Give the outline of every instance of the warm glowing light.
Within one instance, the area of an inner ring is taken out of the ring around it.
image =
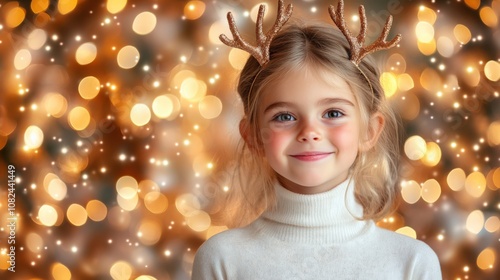
[[[52,226],[56,223],[58,218],[58,214],[55,208],[52,206],[45,204],[40,207],[40,208],[38,212],[38,218],[41,223],[46,226]]]
[[[418,41],[424,43],[430,43],[434,38],[434,27],[429,23],[424,21],[420,21],[416,26],[415,30]]]
[[[416,239],[417,235],[415,230],[412,228],[408,226],[404,226],[396,230],[395,232],[408,236],[412,238]]]
[[[500,78],[500,63],[496,61],[492,60],[491,60],[487,62],[484,67],[484,73],[486,77],[487,78],[491,81],[495,82],[499,80]]]
[[[99,80],[95,77],[93,76],[87,76],[81,80],[79,84],[78,89],[79,92],[81,97],[85,99],[92,99],[96,97],[100,90],[100,84]]]
[[[49,7],[50,1],[51,0],[32,0],[31,3],[30,7],[33,12],[33,13],[37,14],[43,12]]]
[[[132,275],[132,271],[133,273],[132,267],[128,262],[124,261],[117,261],[111,266],[110,271],[110,275],[112,279],[122,280],[123,279],[129,279]]]
[[[441,194],[441,188],[437,180],[433,179],[429,179],[423,184],[422,189],[422,199],[428,203],[432,203],[436,202],[439,198]]]
[[[438,38],[437,43],[437,50],[441,56],[445,57],[449,57],[453,56],[454,52],[454,42],[449,38],[445,36],[442,36]]]
[[[427,150],[427,144],[423,138],[417,135],[416,135],[409,137],[406,141],[404,145],[404,150],[407,157],[412,160],[418,160],[425,156],[425,154]]]
[[[491,146],[495,146],[500,145],[500,121],[493,121],[488,127],[487,132],[487,136],[488,144]]]
[[[426,152],[423,158],[421,159],[424,164],[428,166],[435,166],[440,162],[441,158],[441,150],[439,146],[439,145],[434,142],[428,142],[426,146]]]
[[[77,5],[78,1],[76,0],[59,0],[58,3],[58,9],[60,14],[64,15],[69,13],[74,10]]]
[[[144,104],[138,103],[140,104],[135,104],[132,108],[130,114],[130,118],[133,123],[137,126],[143,126],[147,124],[148,124],[151,119],[151,112],[148,106]]]
[[[473,210],[468,216],[466,222],[466,229],[470,232],[476,234],[477,234],[482,230],[484,223],[484,216],[482,211],[478,210]]]
[[[43,142],[44,136],[43,131],[37,126],[32,125],[28,127],[25,131],[24,136],[24,142],[28,149],[35,149],[41,146]]]
[[[10,8],[12,9],[6,11],[5,22],[6,25],[11,28],[14,28],[18,26],[24,21],[26,14],[26,12],[24,8],[17,6],[17,7]]]
[[[92,200],[87,203],[85,210],[86,209],[89,218],[94,221],[98,222],[103,220],[106,218],[107,214],[107,209],[106,205],[102,202],[98,200]]]
[[[81,65],[85,65],[89,64],[94,61],[97,55],[97,48],[94,43],[87,42],[79,46],[76,52],[75,57],[77,62]]]
[[[464,171],[460,168],[456,168],[449,172],[449,173],[447,177],[447,183],[450,188],[454,191],[459,191],[463,189],[465,185],[466,175]]]
[[[228,59],[230,64],[234,69],[238,70],[242,70],[249,56],[248,52],[236,48],[232,48],[229,53]]]
[[[426,22],[430,24],[434,24],[437,18],[437,14],[431,9],[424,6],[421,6],[418,13],[418,17],[419,21],[423,21]]]
[[[88,216],[87,217],[87,212],[84,207],[78,204],[72,204],[68,207],[66,215],[68,219],[73,225],[77,226],[81,226],[85,224],[87,220]]]
[[[154,114],[158,117],[162,119],[165,119],[169,117],[172,113],[174,108],[174,104],[172,100],[169,95],[160,95],[155,98],[152,104],[152,109]]]
[[[50,196],[55,200],[59,201],[63,200],[66,196],[67,192],[67,187],[65,183],[61,180],[59,178],[55,178],[51,180],[50,181],[47,187],[47,191]]]
[[[90,119],[90,114],[87,109],[83,107],[78,106],[74,108],[69,112],[68,119],[69,125],[75,130],[80,131],[85,129],[89,125],[91,118]]]
[[[421,73],[420,78],[420,83],[422,87],[431,92],[436,92],[441,90],[442,88],[442,82],[440,74],[433,69],[431,68],[427,68]]]
[[[218,97],[211,95],[207,96],[205,96],[199,103],[198,105],[199,111],[202,117],[206,119],[211,119],[215,118],[219,116],[222,110],[222,103],[221,101]]]
[[[168,207],[168,201],[166,196],[159,192],[154,192],[154,191],[146,194],[144,198],[144,203],[147,209],[151,212],[155,214],[160,214],[164,212],[165,212]]]
[[[187,19],[191,20],[195,20],[201,17],[205,11],[205,3],[201,1],[189,1],[184,7],[184,14],[186,18]]]
[[[122,176],[117,180],[116,184],[116,188],[118,195],[124,198],[132,198],[137,195],[138,187],[138,183],[135,178],[134,178],[130,176]]]
[[[52,265],[51,272],[54,279],[59,280],[70,280],[72,277],[71,271],[64,265],[58,262],[57,262]]]
[[[44,30],[40,29],[35,29],[29,34],[27,44],[28,42],[28,45],[31,49],[36,50],[40,49],[46,42],[47,38],[47,34]]]
[[[497,232],[500,228],[500,221],[499,217],[495,216],[490,216],[486,221],[484,227],[488,232],[493,233]]]
[[[383,72],[380,77],[380,82],[383,88],[386,97],[390,97],[394,95],[396,93],[397,89],[397,81],[396,77],[393,73],[387,72]]]
[[[476,262],[478,267],[483,270],[492,269],[496,261],[496,252],[494,248],[486,248],[479,254],[477,258],[477,262]]]
[[[498,24],[498,18],[494,10],[490,7],[486,6],[486,7],[481,8],[480,13],[480,17],[484,24],[488,26],[488,27],[495,28]]]
[[[134,46],[128,45],[120,49],[117,56],[117,62],[120,67],[124,69],[129,69],[135,67],[139,61],[140,57],[140,53],[139,52]]]
[[[152,32],[156,26],[157,22],[157,18],[156,17],[153,13],[149,12],[143,12],[139,14],[135,17],[135,18],[132,25],[132,28],[134,32],[140,35],[144,35],[148,34]]]
[[[407,91],[413,89],[414,87],[414,83],[413,79],[409,74],[405,73],[398,76],[398,80],[397,81],[399,90],[403,91]]]
[[[199,201],[197,197],[192,194],[188,193],[178,196],[175,201],[175,206],[179,213],[186,217],[194,215],[194,212],[195,214],[197,210],[199,210],[201,206]]]
[[[479,8],[480,4],[481,1],[479,0],[465,0],[466,5],[473,9],[477,10]]]
[[[201,210],[197,210],[192,212],[190,216],[186,216],[186,221],[188,226],[193,230],[198,232],[207,230],[209,227],[211,223],[211,219],[209,215],[205,212]]]
[[[151,220],[144,220],[139,227],[138,232],[138,237],[141,242],[145,245],[152,245],[156,244],[159,240],[161,236],[162,230],[161,226],[156,222]]]
[[[14,67],[18,70],[22,70],[29,66],[31,64],[32,58],[30,51],[26,49],[20,49],[16,54],[14,58]]]
[[[108,11],[112,14],[115,14],[123,10],[125,7],[127,3],[127,0],[107,0],[106,7]]]
[[[453,32],[456,39],[462,44],[466,44],[470,41],[472,36],[470,31],[468,27],[464,25],[460,24],[457,24],[454,28]]]
[[[402,197],[404,201],[410,204],[414,204],[415,203],[420,199],[422,191],[420,185],[415,181],[411,180],[411,181],[404,182],[401,189]]]
[[[473,172],[467,176],[465,183],[465,188],[468,194],[476,198],[482,196],[485,190],[486,186],[486,180],[484,175],[480,172]]]

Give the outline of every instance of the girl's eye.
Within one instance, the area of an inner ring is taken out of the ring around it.
[[[283,122],[294,121],[295,119],[291,114],[287,113],[281,113],[273,118],[274,121]]]
[[[337,110],[331,110],[327,112],[326,112],[324,116],[326,118],[338,118],[343,116],[344,114],[341,112]]]

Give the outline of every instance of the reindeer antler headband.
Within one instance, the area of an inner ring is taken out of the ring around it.
[[[389,49],[397,45],[401,38],[400,34],[396,35],[391,41],[386,42],[387,36],[392,25],[392,18],[391,14],[387,19],[381,34],[377,40],[370,45],[366,47],[364,45],[366,34],[367,21],[364,6],[360,4],[359,11],[361,26],[360,32],[357,36],[353,36],[346,26],[346,22],[344,16],[344,1],[340,0],[336,9],[333,5],[329,5],[329,14],[335,24],[340,30],[348,41],[350,48],[350,59],[360,71],[369,83],[373,93],[374,91],[368,78],[359,67],[359,64],[364,57],[379,50]],[[237,29],[236,24],[231,12],[228,12],[227,16],[230,29],[234,39],[232,41],[222,33],[219,38],[222,42],[228,46],[244,50],[251,54],[259,63],[263,67],[269,62],[270,58],[269,51],[271,42],[291,16],[293,8],[292,4],[288,4],[285,11],[283,0],[279,0],[277,18],[273,27],[264,35],[262,29],[265,6],[260,4],[256,25],[256,30],[257,44],[254,46],[243,40]]]

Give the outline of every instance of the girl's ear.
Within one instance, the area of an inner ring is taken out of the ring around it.
[[[369,121],[367,130],[366,137],[361,143],[360,147],[360,151],[365,152],[369,150],[374,147],[377,142],[384,127],[385,121],[384,117],[383,116],[380,112],[376,112],[376,113],[372,115]]]

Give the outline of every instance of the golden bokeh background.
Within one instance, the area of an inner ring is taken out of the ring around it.
[[[232,10],[241,31],[252,39],[259,1],[223,0],[206,1],[54,0],[27,1],[2,1],[0,5],[0,187],[0,279],[189,279],[194,255],[198,247],[210,236],[226,229],[227,225],[217,221],[206,207],[214,195],[232,192],[231,177],[239,138],[237,126],[243,112],[235,90],[238,73],[249,54],[225,46],[217,39],[220,33],[230,34],[224,15]],[[392,34],[401,33],[404,38],[399,47],[380,55],[381,81],[387,96],[402,118],[405,129],[401,183],[403,200],[397,211],[379,222],[380,226],[423,240],[437,252],[445,279],[497,279],[500,274],[500,35],[500,1],[459,0],[437,1],[386,0],[382,1],[346,1],[346,15],[351,31],[359,30],[358,4],[364,4],[367,10],[369,39],[376,39],[389,13],[395,17]],[[326,8],[337,1],[311,0],[294,0],[294,18],[330,22]],[[15,167],[15,209],[9,209],[9,172],[9,166]],[[276,12],[276,1],[266,1],[265,27],[273,23]],[[9,270],[10,236],[15,236],[15,273]],[[13,233],[8,226],[14,216],[16,225]]]

